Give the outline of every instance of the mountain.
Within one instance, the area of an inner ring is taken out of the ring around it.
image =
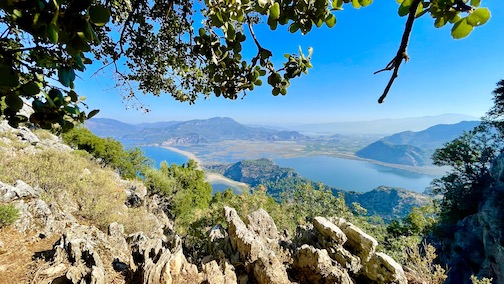
[[[345,202],[349,205],[356,201],[358,203],[363,207],[367,209],[369,215],[376,215],[381,216],[387,221],[408,215],[413,207],[421,207],[430,204],[431,198],[426,195],[409,191],[405,189],[394,187],[381,186],[379,187],[367,192],[352,192],[352,194],[345,194]]]
[[[330,123],[317,123],[298,125],[290,125],[290,128],[305,134],[332,134],[336,133],[345,134],[375,134],[388,135],[399,132],[406,131],[419,131],[438,124],[453,124],[461,121],[476,120],[479,118],[466,115],[458,114],[444,114],[442,115],[393,119],[384,119],[365,121],[332,122]]]
[[[137,125],[126,124],[115,120],[99,118],[91,119],[86,125],[92,132],[100,136],[105,136],[115,138],[127,143],[129,142],[146,143],[163,143],[169,145],[196,144],[201,143],[215,142],[225,140],[246,140],[269,141],[301,140],[307,138],[296,131],[288,131],[284,130],[280,131],[271,129],[246,126],[237,122],[230,118],[217,117],[208,119],[199,120],[144,123]]]
[[[424,166],[430,164],[430,153],[418,147],[407,145],[395,145],[381,140],[371,144],[355,153],[359,157],[376,160],[387,163],[414,166]]]
[[[480,121],[464,121],[454,124],[441,124],[430,127],[422,131],[417,132],[409,131],[400,132],[383,138],[371,144],[356,152],[357,157],[366,158],[388,163],[399,164],[414,166],[424,166],[432,163],[430,158],[435,149],[442,147],[446,143],[460,136],[464,131],[468,131],[480,124]]]

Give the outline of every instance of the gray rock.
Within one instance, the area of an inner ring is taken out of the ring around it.
[[[261,209],[253,212],[247,216],[248,224],[248,228],[262,238],[275,239],[279,239],[279,234],[276,226],[273,220],[265,210],[261,208]]]
[[[338,267],[334,261],[330,258],[326,250],[317,249],[312,246],[305,244],[298,249],[295,255],[293,266],[296,271],[297,280],[301,283],[311,283],[315,284],[320,283],[329,283],[352,284],[353,281],[345,270]]]
[[[286,268],[280,260],[271,246],[271,242],[267,242],[253,231],[248,229],[244,222],[239,217],[235,209],[228,207],[224,207],[224,215],[228,225],[228,232],[231,243],[233,249],[238,252],[241,261],[245,266],[250,275],[253,275],[255,279],[259,284],[272,283],[290,283],[287,273]],[[255,229],[260,228],[260,225],[256,224]],[[272,228],[266,227],[266,232]],[[264,212],[259,212],[258,215],[264,214]],[[270,218],[264,218],[265,221]],[[268,233],[262,233],[264,236]]]
[[[17,133],[17,134],[21,141],[22,140],[26,141],[32,145],[36,145],[41,142],[40,140],[32,131],[25,127],[19,127]]]
[[[40,190],[36,190],[21,180],[17,180],[13,186],[0,182],[0,201],[7,202],[24,198],[35,198],[40,196]]]
[[[334,224],[325,218],[323,217],[315,217],[313,221],[314,228],[316,229],[318,233],[334,242],[335,245],[342,245],[347,241],[347,237],[340,228],[339,228]]]
[[[371,259],[365,264],[361,271],[362,275],[363,275],[372,282],[380,284],[390,283],[399,284],[407,284],[408,282],[402,267],[389,256],[383,253],[377,253],[372,255]]]
[[[374,238],[369,235],[365,233],[359,228],[351,223],[347,222],[343,218],[339,218],[335,220],[335,224],[344,232],[348,239],[344,246],[346,248],[352,253],[360,257],[362,262],[362,263],[366,263],[371,257],[374,253],[378,244],[378,243]]]

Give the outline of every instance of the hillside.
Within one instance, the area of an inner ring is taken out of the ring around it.
[[[308,184],[315,188],[319,188],[320,185],[315,182],[301,176],[294,169],[281,167],[277,165],[272,161],[267,159],[260,159],[258,160],[247,160],[238,162],[233,164],[208,166],[210,170],[218,172],[231,179],[249,184],[253,187],[264,186],[268,194],[274,197],[277,201],[281,201],[282,193],[290,191],[294,188]],[[336,195],[343,192],[347,204],[350,205],[354,202],[358,203],[367,210],[369,215],[378,215],[387,221],[406,217],[410,212],[413,207],[421,207],[429,204],[431,200],[427,195],[421,194],[398,188],[382,186],[365,193],[355,192],[351,192],[324,186]]]
[[[387,163],[414,166],[422,166],[430,164],[430,153],[418,147],[410,145],[394,145],[385,141],[381,140],[369,145],[355,153],[358,157],[375,160]]]
[[[422,131],[417,132],[409,131],[400,132],[383,138],[363,148],[355,153],[358,157],[376,160],[382,162],[414,166],[420,166],[431,165],[432,162],[430,158],[435,149],[442,147],[444,143],[446,143],[456,138],[465,131],[471,130],[481,123],[478,121],[463,121],[455,124],[441,124],[430,127]]]
[[[135,125],[129,125],[112,119],[94,118],[85,124],[94,133],[103,137],[105,136],[115,138],[127,143],[133,142],[140,143],[164,143],[167,145],[187,145],[221,141],[226,140],[276,141],[294,141],[306,139],[306,137],[295,131],[275,130],[264,128],[251,127],[241,124],[230,118],[215,117],[210,119],[198,120],[146,123]]]

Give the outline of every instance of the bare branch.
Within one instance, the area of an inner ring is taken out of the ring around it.
[[[383,93],[379,98],[378,103],[382,103],[386,97],[394,81],[398,76],[398,72],[401,65],[403,61],[408,61],[407,48],[409,42],[413,24],[416,18],[415,16],[417,9],[419,5],[422,0],[414,0],[409,9],[408,19],[407,20],[403,34],[400,46],[395,57],[389,62],[385,68],[375,72],[374,75],[383,71],[389,71],[393,70],[391,77]]]

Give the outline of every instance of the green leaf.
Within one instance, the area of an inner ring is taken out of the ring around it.
[[[475,7],[479,7],[481,3],[481,0],[471,0],[470,3],[471,6]]]
[[[467,23],[472,26],[479,26],[484,24],[489,20],[491,15],[489,9],[487,8],[479,8],[475,10],[467,17]]]
[[[295,22],[296,23],[292,23],[289,27],[289,31],[292,33],[294,33],[298,31],[299,29],[299,24]]]
[[[23,107],[23,102],[21,98],[17,95],[11,93],[5,97],[5,102],[10,109],[17,112],[18,111]]]
[[[100,112],[98,111],[100,110],[96,109],[91,111],[90,111],[88,115],[87,114],[87,119],[89,119],[93,117]]]
[[[361,6],[359,2],[359,0],[352,0],[352,6],[357,9],[359,9]]]
[[[440,28],[446,25],[447,22],[445,17],[439,17],[438,19],[437,17],[434,23],[434,25],[436,28]]]
[[[8,65],[0,65],[0,89],[2,89],[2,87],[6,87],[8,89],[15,87],[19,85],[19,77],[17,72],[12,71]]]
[[[78,96],[76,92],[72,90],[69,93],[68,91],[68,96],[70,97],[72,102],[77,102],[78,100]]]
[[[56,23],[51,22],[47,27],[46,31],[46,35],[50,42],[54,44],[55,44],[58,42],[59,34],[59,29]]]
[[[104,26],[109,20],[110,16],[110,12],[107,8],[100,6],[96,5],[89,7],[89,15],[92,22],[97,26]]]
[[[66,87],[70,87],[70,83],[75,80],[75,73],[73,69],[73,68],[66,66],[61,66],[58,70],[58,75],[59,81],[62,85]]]
[[[280,17],[280,6],[278,2],[276,2],[270,7],[269,11],[270,15],[271,18],[276,20],[277,19]]]
[[[336,23],[336,17],[332,14],[330,14],[326,19],[325,21],[326,25],[330,28],[334,27]]]
[[[409,14],[409,10],[411,5],[413,1],[414,0],[404,0],[401,4],[398,11],[399,16],[403,17]]]
[[[467,23],[467,18],[462,19],[456,23],[454,25],[451,30],[451,34],[454,39],[460,39],[465,37],[469,35],[473,29],[473,26]]]
[[[30,82],[28,83],[22,87],[22,91],[27,95],[35,95],[39,93],[40,91],[40,89],[38,85],[34,82]]]
[[[333,0],[332,3],[332,8],[338,10],[343,10],[342,5],[343,7],[343,0]]]
[[[359,0],[359,4],[363,7],[365,7],[371,4],[372,4],[373,0]]]

